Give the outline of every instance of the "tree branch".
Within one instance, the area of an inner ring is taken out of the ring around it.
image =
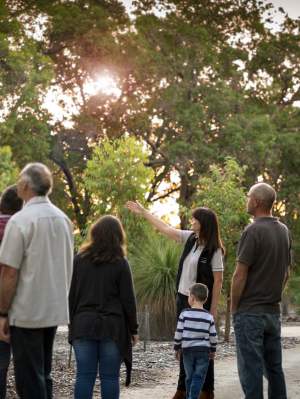
[[[86,217],[85,215],[81,213],[81,210],[79,205],[77,188],[76,187],[73,177],[64,159],[60,159],[60,158],[55,156],[53,152],[50,155],[50,159],[57,165],[59,166],[65,177],[70,191],[71,199],[75,215],[76,220],[81,233],[82,235],[84,230],[86,222]]]
[[[175,192],[178,192],[180,189],[180,187],[176,187],[174,188],[155,198],[152,198],[152,202],[153,202],[166,198],[170,195]]]

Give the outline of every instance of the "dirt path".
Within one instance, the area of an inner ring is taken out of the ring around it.
[[[216,388],[215,395],[216,399],[239,399],[243,397],[239,382],[235,357],[222,360],[217,360],[215,368],[216,378]],[[160,385],[156,385],[137,388],[134,387],[122,390],[121,395],[121,399],[170,399],[176,390],[177,370],[170,370],[163,373],[161,377],[162,381]],[[283,362],[288,390],[288,399],[300,399],[300,376],[299,372],[300,356],[300,345],[298,345],[291,349],[285,349],[283,352]],[[284,329],[283,336],[300,336],[300,327]],[[265,383],[265,390],[267,387]]]
[[[218,360],[215,367],[216,377],[216,386],[215,395],[216,399],[239,399],[243,397],[239,382],[235,359]],[[158,386],[150,386],[143,388],[130,388],[122,390],[121,399],[170,399],[176,390],[177,370],[173,370],[165,373],[162,376],[162,383]],[[284,350],[283,355],[283,362],[288,390],[288,399],[300,399],[300,376],[299,372],[300,356],[300,345],[294,347],[296,348]]]
[[[171,399],[176,389],[178,365],[174,358],[172,343],[160,342],[156,343],[152,342],[148,344],[146,353],[141,346],[135,349],[135,359],[132,384],[130,388],[124,388],[124,366],[122,370],[122,378],[121,399]],[[71,364],[71,369],[68,365],[69,346],[67,344],[66,333],[65,329],[60,329],[56,339],[53,367],[54,389],[54,399],[73,399],[75,372],[75,366],[74,355]],[[242,399],[242,395],[238,378],[235,356],[235,349],[233,343],[226,345],[220,345],[216,362],[216,399]],[[300,376],[299,372],[300,358],[300,324],[284,326],[282,330],[284,350],[283,355],[283,361],[288,389],[288,399],[300,399]],[[9,382],[7,399],[16,399],[12,366],[9,375]],[[95,387],[94,398],[100,398],[98,382]]]

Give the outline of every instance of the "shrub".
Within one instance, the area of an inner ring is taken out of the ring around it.
[[[176,318],[176,305],[175,301],[177,268],[180,255],[182,249],[180,245],[155,233],[150,233],[147,240],[137,250],[132,257],[132,261],[133,271],[139,310],[142,312],[147,304],[150,314],[151,338],[166,338],[170,339],[174,333]]]

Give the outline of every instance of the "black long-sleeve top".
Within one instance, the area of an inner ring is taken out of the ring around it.
[[[112,263],[103,263],[95,264],[88,258],[79,254],[74,257],[74,266],[69,298],[70,317],[69,342],[79,338],[94,339],[112,338],[116,343],[127,367],[127,378],[126,385],[130,384],[130,375],[132,359],[132,353],[131,336],[137,334],[138,325],[137,322],[136,303],[130,266],[125,258]]]

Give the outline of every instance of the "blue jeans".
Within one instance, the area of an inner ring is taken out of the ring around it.
[[[183,350],[183,360],[186,377],[186,391],[187,399],[198,399],[204,383],[209,363],[209,356],[208,351],[187,350]]]
[[[119,379],[121,362],[121,356],[118,348],[115,342],[110,339],[97,340],[87,339],[77,339],[73,341],[77,367],[74,399],[92,399],[93,395],[93,391],[97,375],[98,367],[101,384],[101,395],[102,399],[119,399],[120,389]]]
[[[7,374],[10,361],[11,353],[11,349],[10,344],[6,343],[7,342],[0,341],[0,399],[5,399],[6,395],[7,378]]]
[[[263,374],[268,379],[268,399],[287,399],[285,380],[282,367],[281,330],[280,314],[264,314],[239,313],[234,315],[233,322],[236,339],[236,343],[238,370],[241,385],[245,395],[245,399],[263,399]]]

